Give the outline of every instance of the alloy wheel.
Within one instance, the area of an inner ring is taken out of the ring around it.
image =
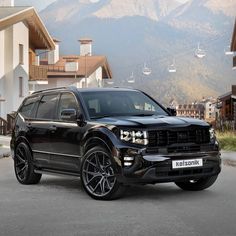
[[[19,179],[19,180],[23,181],[27,176],[29,165],[28,167],[27,153],[23,145],[18,145],[17,150],[16,148],[15,161],[15,166],[16,174]]]
[[[85,160],[83,166],[82,173],[85,187],[91,194],[97,196],[97,197],[101,197],[105,196],[110,193],[114,186],[116,182],[116,178],[112,166],[111,161],[107,153],[100,151],[96,151],[88,156]]]

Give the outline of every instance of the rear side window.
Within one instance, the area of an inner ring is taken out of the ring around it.
[[[39,104],[37,112],[36,118],[41,119],[48,119],[50,120],[54,118],[55,116],[56,109],[58,98],[58,94],[54,94],[50,95],[44,95],[39,103]]]
[[[34,117],[38,102],[39,102],[39,98],[41,97],[38,96],[34,96],[36,97],[31,97],[26,100],[23,105],[20,109],[19,111],[21,114],[22,115],[26,118],[32,118]]]

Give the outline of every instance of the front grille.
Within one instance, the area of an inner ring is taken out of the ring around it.
[[[193,176],[199,174],[209,174],[213,172],[214,170],[214,168],[206,168],[198,169],[194,168],[196,169],[191,169],[185,170],[187,169],[179,170],[162,171],[160,171],[156,170],[156,175],[159,176],[163,177],[166,176],[176,177],[179,176],[186,176],[188,175]]]
[[[200,150],[200,146],[180,146],[176,147],[168,147],[167,149],[169,154],[170,153],[182,153],[195,152],[199,152]]]
[[[210,138],[209,129],[207,128],[201,129],[181,130],[176,131],[160,130],[156,130],[150,131],[148,132],[149,136],[149,147],[160,147],[169,145],[174,144],[188,143],[203,144],[208,143],[210,142]]]

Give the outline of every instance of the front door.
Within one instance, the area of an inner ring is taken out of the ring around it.
[[[80,151],[79,147],[80,145],[80,141],[82,138],[83,128],[79,126],[75,121],[70,121],[62,120],[61,116],[61,112],[65,109],[75,109],[78,113],[79,109],[79,105],[75,97],[72,93],[66,92],[61,94],[57,111],[57,118],[54,123],[55,130],[51,134],[51,145],[52,149],[51,158],[51,162],[53,169],[55,169],[67,171],[78,172],[80,168]]]

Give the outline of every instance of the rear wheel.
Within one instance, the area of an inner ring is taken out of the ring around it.
[[[213,176],[202,178],[195,180],[191,180],[184,182],[175,182],[175,184],[179,187],[184,190],[191,191],[200,191],[208,188],[212,185],[213,185],[216,180],[218,176],[219,175],[215,175]]]
[[[25,143],[21,142],[21,143],[17,145],[15,152],[14,163],[14,168],[16,177],[18,181],[22,184],[27,184],[25,185],[31,184],[35,184],[39,183],[40,180],[42,175],[34,173],[34,167],[32,163],[32,156],[29,148]]]
[[[94,147],[85,154],[82,165],[81,172],[81,178],[82,184],[86,192],[93,198],[99,200],[110,200],[115,199],[121,196],[125,189],[125,187],[120,183],[117,180],[111,160],[111,155],[105,148],[99,147]]]

